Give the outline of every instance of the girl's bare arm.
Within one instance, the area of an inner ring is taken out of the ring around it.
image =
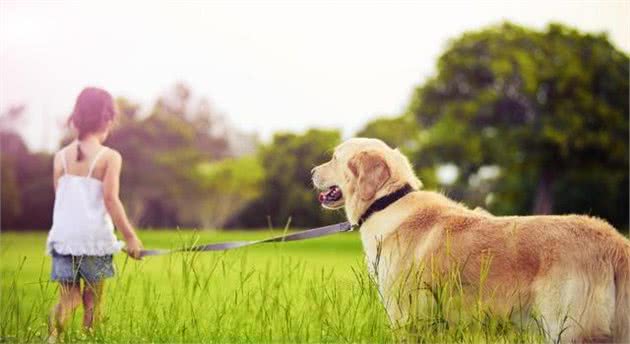
[[[103,180],[103,188],[105,205],[117,229],[120,230],[127,244],[127,253],[134,258],[140,258],[140,252],[142,249],[142,245],[129,221],[119,196],[120,175],[122,164],[122,158],[118,152],[112,151],[112,156],[108,159],[105,174]]]

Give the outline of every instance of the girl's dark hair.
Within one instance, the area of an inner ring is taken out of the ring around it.
[[[83,89],[77,98],[73,111],[68,121],[75,127],[78,132],[78,139],[81,140],[89,134],[102,130],[108,122],[114,120],[116,114],[114,102],[112,96],[106,91],[102,89],[93,87],[88,87]],[[84,156],[79,143],[77,146],[77,161],[83,160]]]

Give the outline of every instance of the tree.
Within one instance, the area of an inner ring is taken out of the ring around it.
[[[52,177],[52,155],[45,153],[39,153],[35,154],[30,151],[17,131],[25,106],[15,106],[10,108],[0,116],[0,160],[1,222],[2,229],[49,229],[51,224],[54,195]]]
[[[14,229],[18,223],[23,210],[22,205],[22,196],[18,181],[18,170],[19,172],[18,159],[20,155],[27,154],[27,149],[21,138],[15,133],[0,131],[0,148],[1,152],[0,159],[0,185],[1,213],[0,217],[1,221],[1,227],[5,229],[10,228]]]
[[[379,117],[367,123],[362,129],[357,132],[356,136],[361,137],[368,137],[380,139],[387,143],[390,147],[399,148],[404,151],[413,151],[417,149],[419,129],[414,117],[407,114],[395,117]]]
[[[200,187],[205,197],[183,209],[184,217],[188,213],[200,219],[202,228],[222,228],[232,215],[239,213],[248,204],[259,197],[261,193],[264,171],[259,160],[254,156],[246,156],[238,158],[230,158],[215,162],[201,164],[197,166],[198,179],[201,180]]]
[[[279,133],[275,134],[271,143],[262,147],[258,153],[258,157],[265,172],[265,176],[262,182],[262,195],[229,221],[228,226],[232,228],[252,227],[283,226],[290,220],[291,227],[308,227],[327,224],[343,218],[340,212],[323,211],[317,200],[317,193],[311,182],[311,169],[317,165],[329,159],[331,151],[340,141],[340,133],[335,130],[322,130],[312,129],[303,134],[287,133]]]
[[[507,23],[467,34],[453,41],[438,61],[437,75],[416,90],[408,109],[426,133],[421,136],[418,150],[414,157],[417,164],[430,166],[448,162],[456,163],[460,172],[459,184],[465,184],[485,165],[499,165],[501,172],[494,189],[496,195],[495,210],[503,212],[532,212],[544,214],[552,212],[586,212],[601,215],[618,224],[628,224],[628,57],[611,45],[605,35],[585,34],[557,24],[550,25],[545,31],[535,31]],[[611,191],[606,197],[591,197],[587,194],[595,190]]]
[[[124,99],[118,99],[118,106],[121,117],[119,127],[113,131],[107,143],[122,153],[125,160],[121,180],[121,195],[133,221],[140,226],[161,227],[190,226],[202,225],[204,214],[190,212],[191,204],[203,202],[208,198],[202,187],[205,182],[197,172],[198,165],[230,156],[226,137],[219,134],[211,135],[213,128],[220,125],[215,122],[207,101],[203,100],[196,104],[191,103],[191,91],[184,85],[178,84],[169,93],[158,99],[147,117],[142,118],[138,114],[138,106]]]

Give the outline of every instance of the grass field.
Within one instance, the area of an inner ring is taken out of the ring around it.
[[[344,233],[333,236],[302,242],[264,245],[218,253],[193,253],[146,258],[140,262],[127,259],[123,253],[115,257],[117,276],[107,281],[103,323],[91,334],[81,331],[81,310],[75,314],[70,329],[65,332],[64,342],[165,342],[219,342],[242,343],[287,342],[295,343],[312,342],[360,342],[375,343],[409,341],[418,342],[535,342],[541,339],[538,333],[525,331],[509,322],[485,315],[455,322],[447,322],[434,314],[422,319],[413,328],[391,329],[376,289],[367,274],[357,233]],[[3,232],[0,236],[1,293],[0,298],[0,342],[36,343],[45,341],[47,332],[47,314],[56,301],[57,285],[49,281],[50,258],[44,255],[45,232],[19,233]],[[260,238],[270,235],[270,231],[257,232],[175,231],[142,231],[140,235],[146,248],[167,248],[204,242]]]

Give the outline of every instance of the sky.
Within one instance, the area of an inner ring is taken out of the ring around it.
[[[28,106],[20,130],[33,150],[51,150],[57,147],[64,123],[80,90],[86,86],[98,86],[139,103],[146,112],[157,98],[179,81],[188,84],[197,96],[207,97],[216,111],[224,115],[235,128],[256,133],[265,141],[277,130],[299,131],[312,127],[342,129],[345,137],[351,136],[369,120],[379,116],[400,114],[406,107],[413,89],[434,73],[436,60],[451,39],[465,32],[507,20],[541,30],[550,22],[559,22],[589,32],[607,32],[613,44],[628,54],[630,49],[630,1],[420,1],[414,2],[378,1],[283,1],[267,2],[219,1],[141,2],[16,1],[0,0],[0,112],[17,103]]]

